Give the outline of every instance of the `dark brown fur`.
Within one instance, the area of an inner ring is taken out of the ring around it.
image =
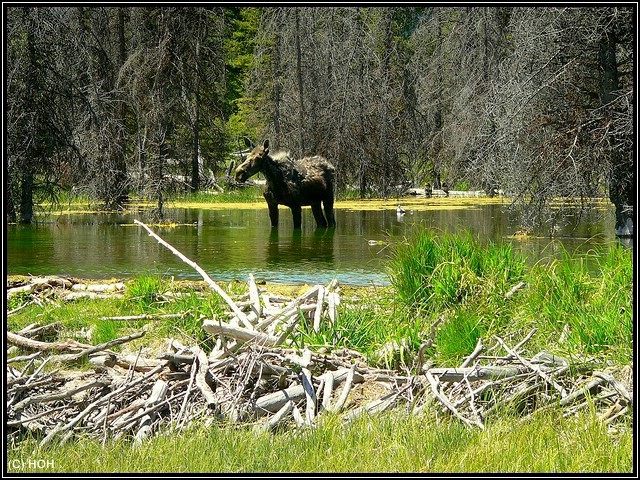
[[[267,184],[264,192],[264,196],[269,208],[269,213],[272,227],[278,227],[278,204],[288,206],[292,210],[294,228],[301,228],[301,206],[311,206],[318,227],[335,227],[335,219],[333,210],[334,194],[334,168],[324,157],[318,156],[307,157],[295,161],[288,157],[281,159],[269,156],[269,140],[262,145],[255,147],[244,162],[236,170],[236,181],[243,182],[260,171],[265,176]],[[324,207],[324,215],[322,210],[321,203]]]

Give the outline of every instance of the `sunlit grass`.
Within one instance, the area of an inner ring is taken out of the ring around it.
[[[417,231],[412,238],[396,240],[390,262],[390,279],[399,301],[410,315],[415,309],[431,323],[442,317],[434,348],[429,352],[441,361],[454,361],[471,352],[477,338],[521,332],[522,336],[535,327],[538,331],[529,348],[555,348],[560,352],[584,357],[594,354],[603,360],[607,358],[626,364],[630,361],[632,350],[633,283],[632,252],[618,245],[614,244],[585,256],[574,255],[565,251],[559,258],[543,261],[530,268],[522,257],[513,252],[510,245],[493,244],[481,245],[467,234],[455,235],[441,234],[423,229]],[[511,298],[505,298],[506,293],[521,281],[526,285]]]
[[[262,194],[264,187],[259,185],[234,189],[229,189],[222,192],[213,191],[211,192],[197,192],[181,194],[170,197],[170,202],[181,205],[186,204],[232,203],[246,203],[265,202]]]
[[[520,472],[558,473],[579,472],[632,472],[632,435],[631,426],[624,426],[617,434],[611,434],[590,410],[564,420],[561,413],[552,411],[522,423],[508,417],[497,418],[485,431],[471,430],[452,419],[438,420],[430,416],[410,417],[401,412],[357,419],[349,425],[343,425],[340,417],[328,416],[314,428],[301,431],[290,429],[274,434],[254,432],[250,426],[236,428],[213,425],[209,427],[195,424],[181,432],[169,431],[149,440],[138,448],[126,439],[108,440],[104,446],[97,440],[85,440],[60,446],[39,447],[36,439],[26,441],[8,452],[9,470],[21,460],[30,458],[51,459],[53,465],[42,472],[209,472],[419,472],[423,473]]]

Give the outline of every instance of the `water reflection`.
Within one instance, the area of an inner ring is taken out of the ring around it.
[[[289,233],[282,233],[277,229],[272,229],[270,233],[267,248],[267,265],[274,268],[278,268],[286,265],[292,262],[299,262],[312,264],[316,264],[325,268],[334,268],[334,243],[335,229],[316,229],[310,234],[303,234],[302,229],[295,229]]]
[[[577,218],[558,231],[556,239],[512,237],[518,226],[503,204],[492,204],[463,208],[419,210],[398,217],[395,205],[381,210],[336,210],[337,229],[317,229],[310,209],[304,209],[302,230],[293,230],[291,215],[281,214],[280,228],[272,230],[266,209],[211,210],[171,209],[168,214],[178,227],[152,227],[160,236],[198,264],[216,280],[245,279],[249,273],[270,282],[325,283],[336,276],[344,284],[386,283],[385,262],[390,250],[383,245],[388,239],[408,237],[417,225],[452,233],[467,231],[480,242],[497,241],[511,243],[516,251],[524,253],[533,264],[541,258],[562,254],[563,250],[585,253],[597,245],[613,241],[613,209],[589,217]],[[146,234],[143,229],[132,224],[137,214],[106,214],[76,215],[70,214],[47,218],[45,222],[29,226],[11,225],[7,227],[7,265],[9,274],[63,274],[93,278],[115,277],[122,278],[146,272],[156,272],[182,278],[200,278],[198,274]],[[620,243],[633,247],[632,239],[618,239]]]

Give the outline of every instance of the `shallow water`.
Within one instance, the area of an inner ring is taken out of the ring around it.
[[[294,232],[289,210],[281,207],[280,228],[271,229],[266,208],[167,209],[167,217],[180,225],[173,227],[151,227],[157,234],[203,268],[215,280],[246,279],[249,272],[258,280],[283,283],[326,283],[336,276],[343,285],[388,284],[385,264],[389,250],[383,242],[408,235],[416,226],[421,225],[448,232],[468,230],[480,241],[509,241],[532,262],[558,254],[563,246],[570,251],[585,252],[597,245],[614,241],[612,208],[597,212],[559,230],[557,239],[541,238],[512,238],[517,227],[504,202],[461,206],[452,199],[450,203],[436,202],[428,209],[419,209],[398,217],[394,205],[388,204],[378,209],[358,207],[336,209],[337,226],[335,230],[316,229],[310,208],[303,209],[303,228]],[[200,279],[200,275],[148,235],[132,221],[141,218],[138,214],[100,214],[63,214],[46,217],[45,221],[28,226],[7,225],[7,274],[54,274],[93,278],[125,278],[144,273],[159,273],[182,279]]]

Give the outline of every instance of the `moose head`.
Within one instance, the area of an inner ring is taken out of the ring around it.
[[[246,160],[242,164],[237,167],[235,174],[236,181],[243,182],[263,169],[264,164],[269,154],[269,140],[265,140],[263,144],[255,147],[249,154]]]

